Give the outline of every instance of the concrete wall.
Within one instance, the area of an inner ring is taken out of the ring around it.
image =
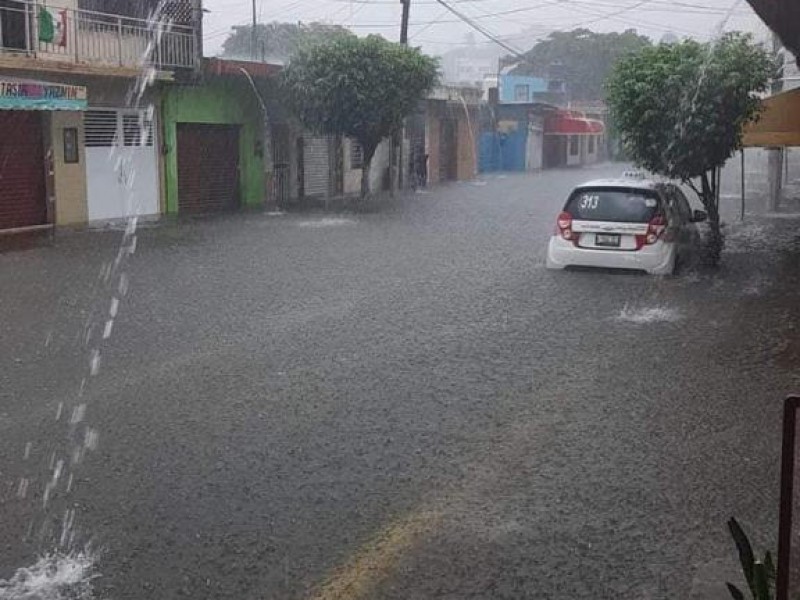
[[[346,137],[343,141],[343,161],[344,177],[343,190],[345,195],[351,195],[358,194],[360,190],[362,172],[362,168],[353,168],[351,160],[351,149],[354,142]]]
[[[441,126],[442,119],[456,119],[456,180],[462,180],[474,179],[478,172],[478,144],[480,132],[480,121],[478,111],[470,108],[469,119],[461,104],[451,104],[438,101],[428,101],[426,121],[426,152],[429,156],[428,163],[428,184],[435,184],[440,183],[440,160]]]
[[[165,90],[162,103],[163,139],[166,150],[164,157],[166,212],[170,214],[179,212],[177,144],[177,123],[194,123],[240,125],[240,202],[242,206],[258,206],[264,204],[266,193],[266,166],[264,158],[256,152],[257,141],[263,145],[264,135],[264,120],[262,112],[251,90],[243,82],[221,81],[208,83],[202,87],[170,87]]]
[[[440,130],[440,119],[437,113],[430,108],[432,103],[428,103],[429,107],[426,120],[426,152],[428,155],[428,184],[432,185],[439,183],[439,168]]]
[[[477,151],[477,143],[479,132],[479,126],[477,115],[469,121],[464,114],[463,117],[458,119],[457,128],[457,180],[469,180],[475,178],[478,174]]]
[[[83,140],[83,114],[79,112],[63,111],[53,111],[51,119],[51,133],[54,173],[53,177],[55,202],[55,224],[60,225],[72,225],[85,223],[87,219],[87,195],[86,164]],[[71,164],[64,163],[64,128],[77,128],[78,134],[79,163]]]
[[[385,180],[386,171],[390,164],[391,154],[391,139],[385,139],[378,146],[372,161],[370,172],[370,190],[374,192],[382,191]],[[343,191],[345,195],[356,195],[360,194],[363,170],[360,168],[353,168],[351,161],[351,146],[353,142],[348,139],[343,140],[344,172],[344,189]]]
[[[543,129],[533,124],[529,124],[526,153],[526,171],[537,171],[543,168]]]

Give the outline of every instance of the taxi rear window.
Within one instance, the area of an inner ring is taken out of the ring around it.
[[[638,189],[622,188],[580,188],[572,193],[565,207],[565,211],[570,213],[574,220],[647,223],[661,211],[659,196],[655,191]]]

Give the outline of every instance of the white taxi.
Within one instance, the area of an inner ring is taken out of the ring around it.
[[[699,210],[692,211],[689,202],[679,187],[675,184],[638,177],[591,181],[579,186],[572,191],[562,211],[557,217],[555,230],[549,243],[546,264],[549,269],[563,269],[569,267],[597,267],[636,270],[658,275],[673,274],[677,265],[698,251],[701,239],[696,223],[707,220],[706,212]]]

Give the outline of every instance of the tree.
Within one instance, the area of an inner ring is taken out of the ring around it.
[[[437,83],[437,61],[417,50],[389,42],[378,36],[372,35],[365,38],[339,37],[325,44],[301,48],[291,59],[283,74],[282,82],[292,109],[303,124],[310,129],[326,134],[348,136],[358,141],[363,149],[364,167],[362,173],[361,196],[366,196],[369,191],[369,171],[376,148],[380,142],[400,129],[404,118],[414,110],[420,100]]]
[[[704,44],[691,40],[645,48],[617,64],[607,85],[612,115],[627,153],[635,163],[651,172],[682,181],[696,192],[708,212],[711,234],[709,240],[710,257],[714,264],[718,263],[724,242],[720,226],[719,205],[719,173],[725,162],[741,147],[743,126],[759,116],[762,102],[757,94],[765,92],[775,67],[771,54],[752,41],[752,36],[731,32],[715,42]]]
[[[329,41],[334,38],[353,35],[349,30],[338,25],[314,22],[310,23],[292,23],[273,22],[265,24],[261,23],[256,26],[256,49],[258,58],[263,59],[284,62],[301,47]],[[233,31],[223,43],[222,56],[230,58],[250,58],[252,54],[252,25],[234,27]]]
[[[635,30],[628,30],[622,33],[596,33],[586,29],[577,29],[567,32],[554,32],[531,48],[520,61],[514,72],[517,74],[549,77],[552,69],[557,65],[559,77],[566,80],[570,100],[587,101],[603,100],[605,95],[603,86],[610,72],[619,59],[652,44],[648,38],[637,34]]]

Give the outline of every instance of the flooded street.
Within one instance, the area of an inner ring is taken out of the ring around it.
[[[68,447],[60,410],[72,411],[88,364],[82,338],[103,339],[99,371],[85,390],[86,420],[97,433],[96,448],[76,467],[70,496],[51,499],[55,515],[74,509],[76,540],[96,562],[90,570],[82,554],[63,576],[94,577],[95,598],[321,599],[496,598],[655,600],[723,597],[725,579],[736,575],[736,554],[724,522],[735,515],[762,549],[776,544],[782,400],[799,385],[800,239],[796,220],[754,217],[740,225],[735,200],[723,199],[728,242],[720,271],[686,270],[672,278],[593,272],[551,272],[544,269],[545,248],[570,188],[586,179],[621,174],[623,164],[502,176],[434,188],[369,214],[242,214],[139,226],[137,248],[124,267],[129,288],[119,304],[112,335],[103,329],[110,296],[99,276],[118,252],[122,231],[60,232],[52,244],[0,254],[0,531],[0,579],[9,579],[51,549],[40,544],[38,525],[51,455]]]

